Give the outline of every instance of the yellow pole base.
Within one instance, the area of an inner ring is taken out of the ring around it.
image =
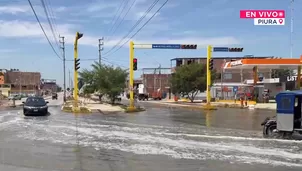
[[[217,110],[217,108],[209,103],[207,104],[202,108],[205,110]]]
[[[127,106],[127,111],[130,112],[135,112],[137,110],[135,106],[129,106],[128,108]]]

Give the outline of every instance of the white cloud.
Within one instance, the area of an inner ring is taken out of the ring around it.
[[[28,5],[7,5],[5,6],[0,6],[0,14],[7,14],[16,15],[20,14],[25,15],[33,15],[33,12],[30,6]],[[34,8],[37,15],[40,17],[46,18],[44,10],[42,7],[42,6],[33,5]],[[56,18],[56,13],[63,12],[64,12],[68,9],[67,8],[62,6],[60,7],[52,7],[52,11],[54,16],[49,16],[49,17]],[[49,15],[51,15],[52,13],[50,14],[50,11],[48,11]]]
[[[146,16],[145,13],[146,12],[138,12],[134,15],[136,16],[132,18],[135,20],[137,20],[144,16],[145,15],[144,19],[145,18],[147,18],[147,19],[153,16],[155,14],[153,13],[147,13]],[[159,14],[161,13],[156,13],[152,20],[156,18],[157,19],[162,19],[158,17],[161,15]]]
[[[6,21],[0,20],[0,37],[10,37],[14,38],[18,37],[23,38],[32,38],[45,39],[45,37],[38,23],[34,22],[22,21],[17,20],[11,21]],[[71,44],[73,44],[73,41],[76,33],[73,29],[75,26],[68,24],[60,24],[62,25],[57,25],[57,30],[60,34],[65,36],[66,38],[66,43]],[[79,44],[89,45],[93,45],[97,46],[98,40],[98,38],[87,35],[84,35]],[[44,29],[48,36],[52,41],[53,37],[50,29],[46,23],[42,23]]]
[[[17,49],[0,49],[0,53],[9,53],[14,52],[19,50]]]
[[[109,10],[107,9],[112,8],[114,9],[118,7],[116,6],[119,4],[113,3],[103,3],[97,2],[99,3],[94,2],[94,3],[89,4],[87,8],[86,7],[86,11],[91,12],[97,12],[105,10]]]
[[[14,5],[10,5],[8,6],[0,6],[0,13],[2,13],[13,14],[13,15],[21,13],[27,13],[31,12],[31,10],[29,6],[27,5],[20,5],[18,6]]]
[[[42,40],[46,43],[44,35],[37,22],[20,21],[16,20],[12,21],[6,21],[0,20],[0,37],[10,37],[17,38],[15,37],[26,38],[37,38],[38,40]],[[215,45],[231,45],[238,44],[241,42],[233,37],[213,37],[209,38],[197,37],[193,35],[191,37],[190,35],[185,38],[178,38],[164,37],[159,39],[155,38],[149,39],[151,38],[144,39],[143,36],[134,40],[135,43],[170,43],[191,44],[206,45],[210,44]],[[67,44],[73,44],[76,32],[77,27],[74,25],[66,24],[57,25],[57,31],[62,35],[64,35]],[[79,40],[79,44],[82,45],[94,46],[98,46],[98,39],[100,38],[99,34],[94,36],[88,33],[84,32],[84,36]],[[104,45],[105,48],[114,46],[120,41],[121,37],[113,37],[110,39],[105,38]],[[53,40],[53,37],[51,33],[50,29],[46,23],[42,23],[47,34],[50,39]],[[119,44],[121,45],[127,39],[126,39]]]

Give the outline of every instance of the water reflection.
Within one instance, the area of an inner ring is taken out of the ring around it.
[[[208,111],[200,109],[195,109],[187,110],[189,109],[172,108],[167,109],[162,109],[161,115],[166,115],[174,122],[186,124],[197,125],[202,125],[208,127],[232,128],[234,129],[255,130],[261,130],[261,123],[266,117],[275,115],[275,111],[265,110],[254,110],[244,109],[224,108],[220,108],[214,111]],[[151,110],[147,110],[148,114],[152,114],[154,112]]]
[[[205,125],[208,127],[211,127],[212,113],[211,111],[206,111],[205,114],[206,121]]]

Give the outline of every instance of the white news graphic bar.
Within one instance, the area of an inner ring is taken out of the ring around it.
[[[152,44],[134,44],[134,49],[152,49]]]
[[[254,18],[254,25],[285,25],[285,18]]]
[[[152,46],[152,44],[135,44],[134,42],[134,49],[153,49]],[[197,48],[195,49],[205,49],[208,47],[204,45],[197,45]],[[156,49],[159,50],[161,49]],[[163,48],[162,50],[164,50]]]

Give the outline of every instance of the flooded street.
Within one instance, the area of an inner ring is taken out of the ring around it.
[[[22,115],[20,110],[0,111],[0,118],[0,170],[44,171],[57,170],[63,171],[67,170],[88,171],[116,171],[125,170],[129,171],[154,170],[177,170],[181,171],[186,170],[194,171],[239,170],[253,171],[258,170],[293,170],[300,171],[302,167],[302,141],[274,140],[263,139],[260,124],[265,117],[274,115],[274,111],[264,111],[232,109],[220,109],[210,112],[172,108],[157,107],[146,103],[147,111],[137,114],[85,114],[77,116],[67,113],[62,113],[59,107],[50,107],[51,116],[47,117],[26,118]]]

